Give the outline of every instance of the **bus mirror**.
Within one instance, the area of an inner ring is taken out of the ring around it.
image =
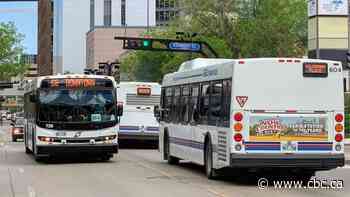
[[[36,102],[36,96],[33,94],[31,94],[29,100],[30,98],[30,102],[34,102],[32,103]]]
[[[158,121],[159,119],[160,121],[160,108],[157,104],[155,107],[154,105],[154,115]]]
[[[11,126],[14,126],[14,123],[10,123]]]
[[[123,105],[117,105],[117,116],[119,116],[119,117],[123,115]]]

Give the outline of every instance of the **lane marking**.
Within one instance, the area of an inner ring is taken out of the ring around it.
[[[23,168],[19,168],[18,170],[20,173],[24,173],[24,169]]]
[[[27,189],[28,193],[28,197],[36,197],[36,193],[34,188],[32,186],[28,186]]]
[[[350,169],[350,165],[346,165],[341,168]]]

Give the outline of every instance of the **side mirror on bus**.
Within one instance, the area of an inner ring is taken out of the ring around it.
[[[31,94],[29,99],[31,100],[29,101],[35,103],[37,100],[35,95],[33,94]]]
[[[119,117],[123,115],[123,105],[117,105],[117,116]]]
[[[161,114],[160,110],[160,106],[156,105],[155,107],[154,105],[154,115],[157,120],[160,121]]]

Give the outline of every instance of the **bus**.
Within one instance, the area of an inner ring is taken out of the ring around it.
[[[159,146],[163,159],[172,164],[178,163],[181,159],[190,161],[205,166],[206,175],[210,179],[216,178],[224,172],[255,171],[263,170],[280,171],[308,180],[319,170],[328,170],[344,165],[344,103],[342,66],[340,62],[308,59],[286,58],[240,59],[200,59],[184,62],[177,72],[171,73],[164,76],[162,85],[161,106],[155,108],[155,114],[160,120]]]
[[[123,115],[120,119],[119,134],[119,140],[120,142],[133,140],[138,141],[148,142],[158,146],[159,130],[159,123],[155,117],[153,112],[154,106],[160,105],[160,99],[161,87],[159,83],[145,82],[121,82],[117,87],[118,103],[123,106]]]
[[[26,153],[33,153],[36,160],[40,161],[46,158],[58,155],[65,154],[93,155],[98,156],[104,160],[108,160],[113,157],[113,154],[118,152],[118,121],[122,113],[121,107],[117,107],[116,83],[113,77],[89,75],[75,75],[60,75],[39,77],[26,86],[24,99],[25,133],[24,137]]]

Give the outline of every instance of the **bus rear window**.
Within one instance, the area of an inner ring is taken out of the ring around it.
[[[326,63],[304,63],[303,66],[303,76],[306,77],[328,77],[328,67]]]

